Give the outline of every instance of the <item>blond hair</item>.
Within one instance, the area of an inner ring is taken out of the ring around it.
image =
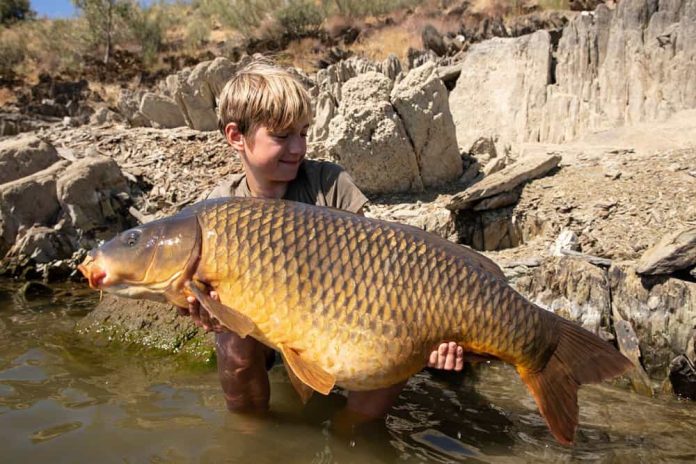
[[[264,125],[272,132],[281,132],[288,129],[302,120],[310,121],[312,116],[311,102],[309,94],[301,82],[289,72],[264,61],[256,61],[244,67],[226,83],[220,95],[218,114],[218,127],[224,136],[226,126],[231,122],[236,123],[243,135],[248,136],[260,125]]]

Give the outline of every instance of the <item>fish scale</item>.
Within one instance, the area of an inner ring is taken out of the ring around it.
[[[356,390],[380,388],[399,382],[421,368],[432,348],[441,340],[453,340],[467,348],[534,366],[545,360],[520,360],[514,353],[515,345],[527,338],[511,329],[515,318],[526,317],[524,308],[517,314],[507,312],[500,318],[498,307],[513,290],[480,269],[463,254],[452,256],[450,248],[427,242],[421,235],[414,237],[409,227],[385,223],[376,224],[368,219],[333,210],[313,208],[288,202],[260,202],[250,199],[220,204],[199,213],[200,228],[215,230],[216,234],[203,234],[202,255],[216,258],[200,264],[201,281],[220,282],[217,289],[223,303],[244,313],[256,323],[259,332],[252,335],[277,348],[281,342],[289,345],[336,376],[336,383]],[[346,331],[355,343],[327,350]],[[384,355],[394,357],[386,360],[374,355],[388,345],[396,348]],[[326,351],[337,352],[341,359],[326,360]],[[385,373],[382,365],[386,362],[396,367]],[[227,256],[221,256],[218,250],[231,250]],[[217,253],[206,253],[213,248]]]

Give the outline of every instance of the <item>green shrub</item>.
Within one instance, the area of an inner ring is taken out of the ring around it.
[[[88,26],[83,20],[65,20],[59,19],[47,21],[34,21],[26,26],[26,34],[29,38],[27,42],[29,60],[34,63],[39,72],[76,74],[80,72],[83,65],[82,55],[88,50],[90,45],[84,39],[87,33]]]
[[[259,26],[264,19],[285,5],[286,1],[280,0],[201,0],[196,4],[199,10],[209,17],[213,17],[218,19],[222,25],[232,28],[248,36],[255,28]]]
[[[131,37],[140,47],[143,60],[146,63],[151,64],[157,60],[157,54],[161,49],[163,44],[166,27],[165,17],[161,8],[155,7],[146,8],[134,7],[129,9],[128,14],[124,17],[130,32]]]
[[[15,22],[33,18],[35,16],[35,12],[31,10],[29,0],[0,0],[0,24],[10,24]]]
[[[324,15],[322,9],[309,0],[300,0],[291,2],[285,7],[277,11],[275,17],[285,32],[294,37],[298,37],[317,32],[319,30],[324,19]]]
[[[330,0],[323,0],[322,2],[326,11],[337,11],[339,14],[350,17],[374,16],[384,14],[400,8],[411,7],[423,3],[422,0]]]
[[[210,27],[208,22],[198,16],[196,16],[190,20],[186,26],[186,36],[185,40],[186,44],[189,48],[196,48],[204,44],[208,40],[210,33]]]
[[[23,42],[16,34],[13,34],[8,31],[4,31],[0,36],[0,78],[9,79],[13,77],[17,74],[16,67],[24,61],[26,54],[25,44]]]

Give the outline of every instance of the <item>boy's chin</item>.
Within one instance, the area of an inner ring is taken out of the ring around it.
[[[294,180],[297,176],[298,171],[299,169],[300,163],[296,163],[292,164],[288,163],[281,163],[277,168],[274,176],[274,180],[288,182]]]

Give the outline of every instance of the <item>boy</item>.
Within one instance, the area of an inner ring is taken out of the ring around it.
[[[278,198],[343,209],[360,215],[367,199],[341,167],[332,163],[305,160],[307,134],[312,116],[310,98],[302,84],[288,72],[265,63],[253,63],[240,71],[225,86],[220,96],[219,113],[219,127],[231,147],[240,154],[244,172],[222,182],[210,193],[209,198],[233,196],[250,196],[268,198]],[[268,409],[270,390],[267,372],[274,360],[274,351],[250,337],[243,339],[221,327],[193,298],[188,308],[180,308],[181,315],[190,315],[197,325],[216,332],[216,348],[219,374],[228,409],[235,411],[262,411]],[[393,403],[404,383],[387,388],[369,392],[348,392],[347,410],[366,419],[382,417]],[[449,370],[461,370],[463,366],[463,350],[454,343],[442,343],[431,355],[427,366]],[[210,296],[218,297],[213,291]]]

